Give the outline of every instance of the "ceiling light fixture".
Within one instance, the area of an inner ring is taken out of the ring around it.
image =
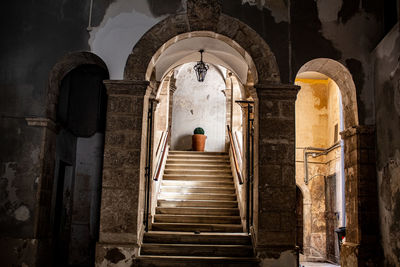
[[[202,48],[200,51],[199,49],[200,55],[201,53],[201,58],[194,67],[194,69],[196,73],[197,79],[199,82],[203,82],[205,78],[207,71],[209,68],[209,66],[203,62],[203,58],[202,55],[204,51]]]

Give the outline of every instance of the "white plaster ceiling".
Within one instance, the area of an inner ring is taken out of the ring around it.
[[[155,64],[156,74],[156,79],[159,81],[172,69],[183,64],[191,62],[195,62],[200,60],[200,55],[199,50],[204,48],[203,61],[210,64],[223,66],[236,74],[244,85],[247,81],[248,65],[244,59],[236,50],[226,43],[217,39],[206,37],[193,37],[182,40],[168,47],[160,56]]]
[[[305,72],[299,73],[296,77],[296,79],[309,79],[324,80],[328,80],[329,78],[329,77],[321,73],[313,71],[307,71]]]

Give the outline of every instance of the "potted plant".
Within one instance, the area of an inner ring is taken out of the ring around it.
[[[207,138],[204,134],[204,129],[200,127],[198,127],[194,129],[194,134],[192,137],[192,147],[193,151],[204,151],[206,138]]]

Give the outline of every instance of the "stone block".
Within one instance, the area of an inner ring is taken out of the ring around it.
[[[107,187],[109,188],[130,189],[134,189],[135,187],[139,187],[139,185],[136,181],[139,179],[137,177],[139,173],[139,170],[136,171],[132,170],[121,169],[117,169],[113,168],[115,169],[107,169],[103,171],[103,185],[102,183],[103,188]]]
[[[228,37],[233,39],[237,33],[237,32],[239,29],[239,21],[238,21],[235,19],[233,19],[223,14],[220,15],[217,27],[217,32]]]
[[[280,212],[260,211],[259,215],[258,217],[259,221],[258,225],[264,228],[268,229],[268,231],[274,232],[278,231],[279,233],[281,223]]]
[[[121,168],[138,169],[139,167],[138,162],[140,162],[140,150],[124,150],[112,148],[106,148],[104,152],[104,167]]]
[[[135,149],[133,148],[140,149],[141,147],[141,140],[142,138],[141,131],[137,130],[133,131],[131,131],[128,135],[127,133],[125,137],[126,141],[125,146],[126,148],[130,148]]]
[[[130,130],[141,129],[142,126],[141,121],[141,117],[125,116],[115,116],[111,115],[107,117],[106,130],[108,131],[106,132],[113,131]]]
[[[295,232],[281,232],[283,231],[276,232],[268,231],[268,229],[260,229],[258,239],[257,246],[285,246],[292,247],[294,250],[295,244]]]
[[[295,118],[295,102],[293,101],[284,101],[280,100],[279,103],[280,116],[286,118]]]
[[[270,164],[289,164],[287,165],[293,164],[295,158],[294,157],[294,145],[288,144],[264,143],[266,144],[261,144],[259,150],[259,162],[260,166]]]
[[[294,142],[295,138],[295,122],[294,118],[292,119],[284,119],[270,118],[266,118],[260,117],[259,122],[260,120],[260,125],[259,129],[260,135],[261,140],[287,140],[287,142]]]
[[[294,212],[287,211],[285,212],[281,212],[280,215],[280,220],[281,222],[280,227],[280,231],[285,231],[283,232],[290,231],[294,231],[294,230],[296,227],[296,217]]]
[[[100,243],[96,243],[96,251],[95,266],[136,266],[134,262],[135,262],[135,256],[138,255],[138,246],[133,244],[122,244]]]
[[[115,189],[103,188],[102,195],[101,211],[100,226],[100,233],[132,233],[136,234],[137,226],[137,219],[138,197],[138,191],[137,187],[132,189]]]
[[[284,164],[286,165],[282,165],[282,185],[287,186],[295,186],[296,182],[295,181],[295,166],[291,164]]]
[[[133,107],[135,106],[134,99],[133,97],[127,96],[109,96],[108,99],[108,107],[107,112],[112,113],[133,113]]]
[[[293,211],[294,214],[295,204],[295,188],[285,187],[271,187],[260,184],[259,185],[259,210],[266,211]]]
[[[117,147],[123,147],[125,143],[125,138],[126,134],[122,133],[114,132],[107,132],[105,138],[105,146],[110,147],[108,146]]]
[[[283,185],[282,176],[282,170],[280,165],[278,164],[267,164],[259,167],[259,174],[266,177],[266,179],[263,179],[265,185],[270,186],[279,186]]]
[[[259,102],[259,118],[278,118],[280,114],[279,109],[279,103],[278,101],[268,100],[267,99]]]

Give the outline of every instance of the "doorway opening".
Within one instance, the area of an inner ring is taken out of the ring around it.
[[[56,137],[55,178],[53,185],[52,215],[53,225],[53,266],[91,266],[94,261],[95,251],[95,245],[98,240],[102,168],[104,141],[106,105],[106,94],[103,80],[108,79],[108,72],[100,66],[89,64],[80,64],[63,75],[59,74],[62,78],[59,82],[56,116],[56,121],[59,126],[59,130]]]
[[[345,183],[344,170],[343,145],[340,134],[344,126],[341,92],[335,81],[320,72],[306,71],[297,75],[295,83],[301,87],[296,102],[296,182],[302,188],[307,188],[310,197],[305,201],[311,205],[303,205],[303,248],[300,261],[328,261],[338,263],[340,258],[338,243],[335,229],[345,226],[345,204],[344,187]]]

